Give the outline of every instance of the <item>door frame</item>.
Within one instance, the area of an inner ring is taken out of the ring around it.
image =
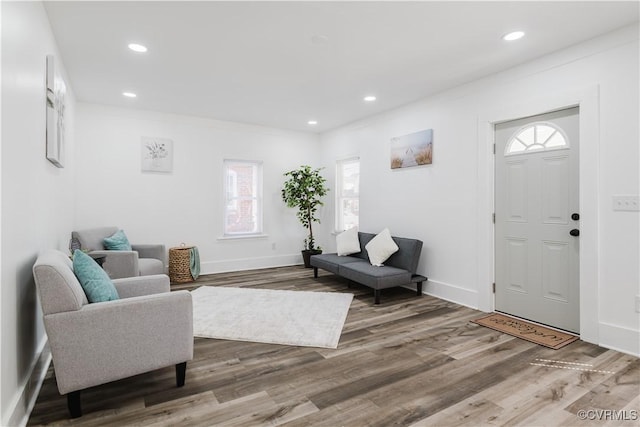
[[[477,154],[478,176],[477,184],[478,204],[477,228],[478,254],[477,274],[478,286],[477,308],[488,313],[495,309],[492,285],[495,281],[495,257],[493,216],[495,199],[494,189],[495,177],[495,157],[493,153],[494,137],[494,124],[578,106],[579,108],[579,131],[580,137],[579,170],[580,242],[580,267],[579,272],[580,294],[580,336],[583,341],[599,344],[599,312],[598,305],[599,261],[598,246],[599,238],[598,219],[599,177],[600,173],[599,160],[599,85],[593,85],[584,88],[562,92],[551,92],[545,95],[522,99],[510,105],[503,105],[498,108],[480,113],[478,119],[478,150]]]

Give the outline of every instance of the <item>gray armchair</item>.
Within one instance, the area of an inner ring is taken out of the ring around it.
[[[93,257],[102,255],[106,256],[103,267],[111,279],[140,276],[159,274],[165,273],[165,265],[166,255],[165,246],[161,244],[131,244],[133,251],[122,251],[106,250],[103,243],[104,238],[109,237],[120,229],[117,227],[112,226],[75,231],[72,232],[72,241],[75,240],[80,245],[80,249],[87,250]]]
[[[41,253],[32,269],[44,317],[44,324],[52,354],[56,380],[60,394],[67,395],[69,410],[73,418],[81,416],[80,391],[84,389],[168,366],[175,365],[178,388],[185,384],[186,362],[193,358],[193,321],[191,293],[184,291],[170,292],[169,278],[165,275],[147,276],[113,280],[120,298],[119,300],[95,303],[89,303],[83,290],[73,271],[72,262],[65,253],[54,250]]]

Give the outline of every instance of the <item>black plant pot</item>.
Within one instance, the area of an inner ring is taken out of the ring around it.
[[[302,255],[304,263],[305,268],[311,268],[310,259],[311,256],[314,255],[321,254],[323,250],[315,249],[313,250],[302,250]]]

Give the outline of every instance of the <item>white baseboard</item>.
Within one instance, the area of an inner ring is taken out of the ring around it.
[[[599,327],[600,346],[638,357],[640,357],[640,331],[616,325],[600,322]]]
[[[248,270],[297,265],[302,264],[302,256],[299,254],[293,254],[291,255],[283,255],[263,257],[253,258],[247,258],[219,261],[210,261],[201,263],[201,274],[209,274]]]
[[[50,351],[47,345],[48,340],[45,335],[36,353],[37,356],[30,366],[29,375],[18,388],[18,390],[14,396],[8,409],[0,423],[3,426],[18,426],[23,427],[27,425],[28,420],[36,401],[48,369],[52,359]]]
[[[474,309],[478,309],[478,292],[446,283],[430,280],[428,280],[423,286],[423,293],[432,296],[458,304]]]

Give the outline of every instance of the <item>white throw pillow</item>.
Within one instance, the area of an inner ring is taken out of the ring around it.
[[[389,230],[386,228],[373,238],[365,247],[369,256],[370,263],[375,266],[382,266],[385,261],[392,255],[399,250],[399,248],[392,238]]]
[[[341,233],[336,236],[337,252],[338,256],[344,256],[360,252],[361,250],[358,235],[358,231],[357,227],[352,227],[352,228]]]

